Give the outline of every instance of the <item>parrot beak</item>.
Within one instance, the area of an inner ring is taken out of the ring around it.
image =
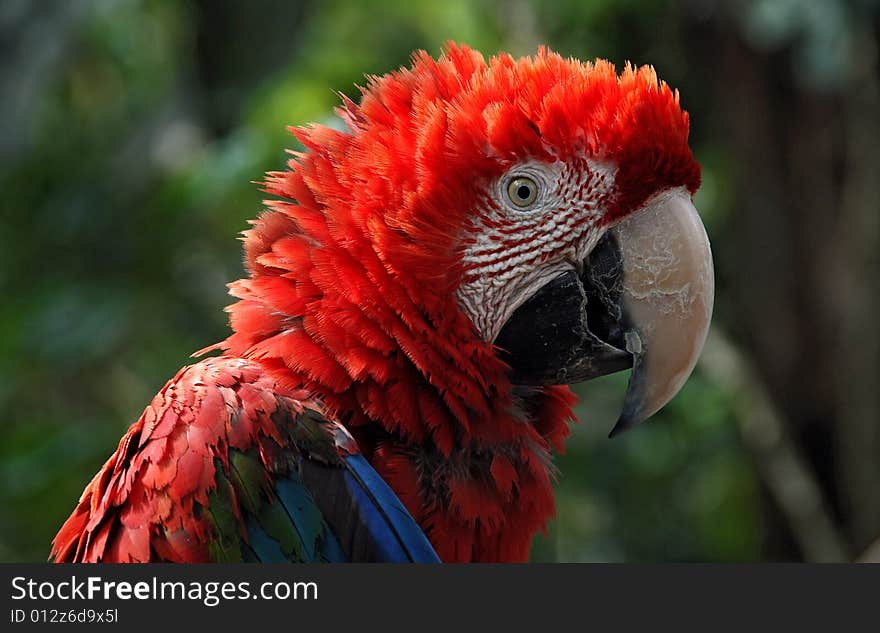
[[[520,306],[505,324],[495,341],[511,368],[511,379],[514,384],[541,385],[575,383],[633,367],[621,415],[609,436],[614,436],[649,418],[675,396],[692,372],[707,336],[713,308],[714,278],[711,251],[705,229],[686,190],[673,190],[609,229],[590,253],[579,274],[575,269],[563,272]]]

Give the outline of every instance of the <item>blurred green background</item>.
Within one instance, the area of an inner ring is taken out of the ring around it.
[[[0,192],[0,420],[0,561],[45,561],[52,537],[85,485],[147,402],[193,351],[225,337],[226,282],[242,276],[240,245],[234,238],[259,211],[261,195],[252,181],[285,163],[284,149],[296,145],[285,126],[329,119],[339,90],[356,99],[365,73],[382,73],[404,64],[417,47],[437,55],[448,38],[483,50],[530,54],[543,42],[565,55],[652,64],[681,94],[692,117],[692,145],[704,169],[704,186],[696,197],[715,250],[718,288],[715,323],[700,366],[681,393],[652,422],[612,442],[605,438],[623,398],[626,376],[614,376],[581,386],[580,422],[560,463],[558,519],[534,545],[535,560],[588,561],[870,560],[880,527],[880,344],[875,333],[880,296],[880,75],[878,71],[879,6],[876,1],[788,0],[657,2],[646,0],[469,0],[365,2],[102,1],[48,2],[5,0],[0,7]]]

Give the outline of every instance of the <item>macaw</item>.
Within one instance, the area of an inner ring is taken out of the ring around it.
[[[494,56],[489,60],[466,46],[449,43],[439,58],[415,52],[411,66],[370,80],[357,104],[344,96],[336,111],[345,127],[308,126],[291,129],[305,150],[293,153],[287,169],[265,175],[266,209],[243,234],[247,277],[230,284],[230,337],[198,354],[221,352],[182,369],[162,388],[91,482],[53,541],[52,558],[58,562],[359,561],[526,561],[532,538],[554,514],[553,453],[562,451],[573,419],[571,383],[632,368],[625,404],[612,435],[646,420],[676,394],[695,366],[711,319],[714,285],[710,246],[692,199],[702,176],[688,144],[689,119],[674,91],[649,67],[626,66],[619,74],[609,61],[581,62],[542,48],[532,57]]]

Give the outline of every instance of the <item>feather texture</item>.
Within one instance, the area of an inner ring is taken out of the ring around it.
[[[84,492],[79,504],[55,538],[52,555],[57,562],[240,562],[438,561],[436,554],[406,510],[357,450],[347,433],[320,413],[318,406],[300,393],[284,393],[266,376],[258,363],[221,357],[208,359],[182,370],[163,389],[121,441],[118,449]],[[322,511],[341,484],[348,485],[345,512],[328,516]],[[357,481],[352,482],[352,459],[357,465]],[[377,520],[391,509],[393,521]],[[340,543],[336,533],[348,534],[350,540]],[[300,473],[311,473],[308,482]]]

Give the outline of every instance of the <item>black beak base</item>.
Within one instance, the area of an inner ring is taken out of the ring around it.
[[[593,250],[581,276],[573,270],[564,272],[548,283],[516,310],[500,332],[495,342],[511,369],[511,379],[514,384],[541,385],[575,383],[633,367],[633,357],[626,349],[624,338],[628,320],[619,301],[622,270],[619,250],[612,235],[607,234]]]

